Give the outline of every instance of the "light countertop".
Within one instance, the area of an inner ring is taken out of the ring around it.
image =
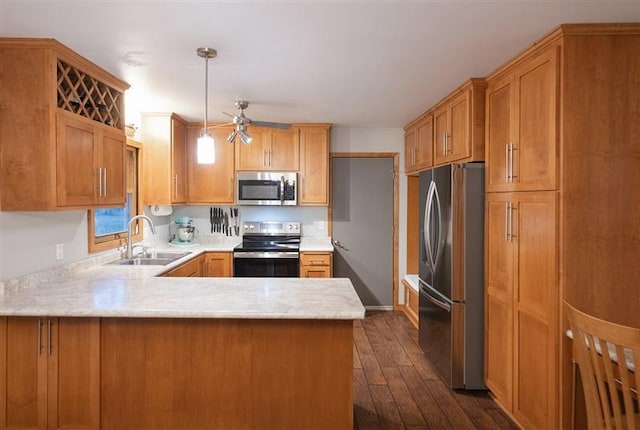
[[[152,250],[191,251],[191,254],[164,266],[125,266],[104,264],[119,258],[116,252],[103,255],[65,266],[4,282],[4,288],[0,290],[0,316],[105,317],[211,318],[282,319],[363,319],[365,310],[349,279],[345,278],[305,279],[293,278],[179,278],[158,276],[204,252],[219,251],[231,251],[236,243],[224,243],[220,242],[185,246],[166,245],[163,250],[154,246]],[[313,251],[324,251],[314,247]]]

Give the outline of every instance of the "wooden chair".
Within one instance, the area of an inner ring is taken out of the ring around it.
[[[565,302],[564,307],[572,331],[573,343],[573,358],[579,367],[584,391],[589,429],[640,429],[640,416],[638,408],[638,387],[640,387],[640,373],[636,371],[636,364],[640,363],[640,329],[621,325],[602,320],[581,312]]]

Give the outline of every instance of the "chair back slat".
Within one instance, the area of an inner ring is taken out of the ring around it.
[[[640,381],[636,366],[640,361],[640,328],[624,326],[596,318],[580,311],[565,302],[564,308],[573,334],[573,356],[579,367],[584,389],[589,429],[621,429],[636,430],[640,429],[640,415],[638,399],[638,389]]]

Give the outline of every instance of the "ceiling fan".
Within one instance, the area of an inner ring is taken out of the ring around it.
[[[239,111],[238,115],[233,115],[226,112],[222,112],[226,115],[232,118],[232,123],[236,127],[228,137],[227,140],[232,143],[239,136],[243,144],[247,144],[251,142],[251,137],[247,131],[247,125],[251,124],[257,126],[283,129],[287,129],[291,128],[291,124],[253,120],[245,116],[244,111],[249,105],[249,102],[244,100],[235,101],[235,106]]]

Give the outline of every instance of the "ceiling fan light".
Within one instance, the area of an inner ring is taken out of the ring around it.
[[[234,142],[238,132],[235,129],[227,138],[227,140],[228,142],[232,143]]]
[[[239,131],[240,138],[243,144],[247,144],[251,143],[252,139],[250,135],[244,131],[240,130],[242,131]]]
[[[204,129],[203,131],[197,140],[197,164],[215,164],[215,142],[213,137],[207,132]]]

